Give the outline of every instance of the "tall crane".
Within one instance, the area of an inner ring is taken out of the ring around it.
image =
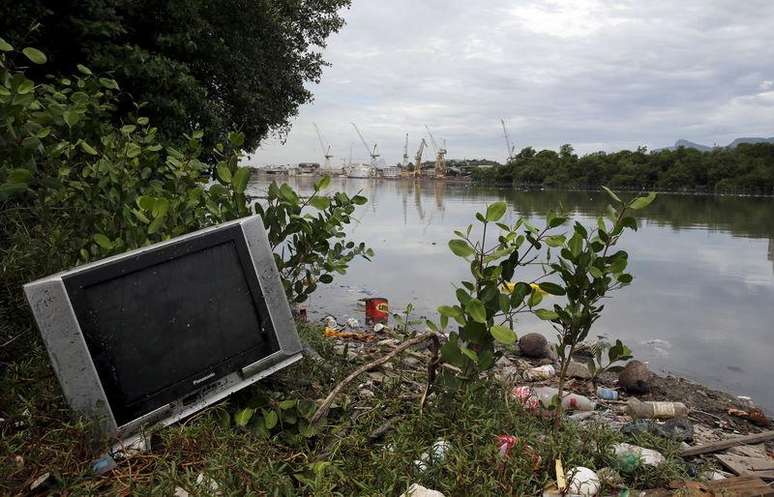
[[[514,150],[515,146],[512,146],[510,140],[505,124],[504,120],[502,118],[501,121],[508,152],[507,155],[507,159],[508,161],[512,160],[512,159],[514,155]]]
[[[418,148],[415,158],[414,178],[421,177],[421,162],[422,156],[424,149],[427,145],[427,143],[423,137]]]
[[[323,155],[325,159],[324,166],[324,170],[330,170],[331,166],[331,159],[334,157],[331,153],[331,146],[329,143],[326,148],[326,146],[320,131],[316,123],[313,123],[316,133],[318,137]]]
[[[375,144],[373,145],[373,149],[371,149],[360,131],[354,122],[351,123],[359,137],[367,152],[371,158],[371,162],[374,163],[379,156],[377,152],[377,145]]]
[[[408,133],[406,133],[405,136],[404,148],[403,153],[403,160],[402,165],[404,168],[408,166],[409,161],[408,150]]]
[[[434,138],[428,126],[426,124],[425,127],[430,137],[433,148],[436,154],[435,175],[437,178],[441,178],[445,176],[446,167],[445,166],[446,162],[445,160],[445,156],[447,152],[444,141],[442,147],[438,147],[437,143]]]

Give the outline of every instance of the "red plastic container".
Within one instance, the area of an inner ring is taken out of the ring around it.
[[[365,305],[366,325],[372,325],[378,323],[387,323],[389,316],[389,309],[388,300],[384,298],[369,298],[365,300]]]

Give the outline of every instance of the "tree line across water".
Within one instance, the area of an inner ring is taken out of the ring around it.
[[[536,151],[533,147],[525,147],[505,165],[477,169],[473,173],[473,179],[481,182],[513,184],[517,186],[571,189],[595,188],[603,184],[618,189],[655,189],[663,191],[721,193],[736,193],[762,195],[774,195],[774,144],[759,143],[755,144],[740,144],[733,148],[718,148],[705,152],[690,148],[664,149],[650,152],[643,146],[634,151],[625,150],[613,153],[597,152],[581,156],[577,155],[571,145],[563,145],[558,152],[551,150]]]

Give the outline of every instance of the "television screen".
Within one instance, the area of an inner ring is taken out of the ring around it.
[[[160,409],[179,403],[179,410],[193,399],[201,400],[202,394],[231,387],[237,379],[244,380],[245,368],[261,362],[275,355],[286,358],[300,350],[289,312],[260,219],[254,217],[148,247],[58,275],[63,293],[72,310],[71,317],[58,315],[54,319],[73,320],[82,344],[77,359],[89,362],[91,372],[101,389],[116,429]],[[52,321],[52,315],[35,312],[56,369],[68,347],[62,348],[62,338],[73,331]],[[66,393],[68,389],[65,383],[82,380],[72,377],[72,368],[57,371]],[[277,336],[276,318],[282,321],[283,341]],[[279,300],[282,310],[270,309],[266,293],[275,305]],[[284,353],[281,341],[291,345]],[[82,398],[82,387],[74,393]],[[28,285],[28,290],[36,288],[36,283]],[[257,268],[257,261],[265,267]]]

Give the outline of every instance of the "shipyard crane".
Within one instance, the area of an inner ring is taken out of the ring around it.
[[[505,123],[503,119],[501,119],[501,122],[507,147],[508,152],[507,157],[508,162],[513,159],[515,146],[512,146],[510,140],[506,127]]]
[[[445,160],[445,156],[447,152],[445,144],[445,140],[442,147],[438,147],[437,143],[428,126],[426,124],[425,127],[430,137],[433,148],[436,154],[435,175],[437,178],[441,178],[445,176],[446,167],[445,166],[446,162]]]
[[[318,137],[323,155],[325,159],[324,166],[324,170],[330,170],[331,166],[331,159],[334,157],[331,153],[331,146],[329,143],[326,148],[326,146],[320,131],[316,123],[313,123],[316,133]]]
[[[414,178],[421,176],[421,164],[422,156],[424,149],[427,145],[427,143],[424,138],[422,138],[418,149],[415,158]]]
[[[375,163],[379,155],[377,152],[377,146],[378,145],[374,144],[373,149],[371,149],[360,131],[354,122],[351,123],[359,137],[367,152],[371,158],[371,163]]]
[[[409,162],[408,149],[408,133],[406,133],[405,138],[403,156],[403,161],[402,165],[405,169],[407,167]]]

